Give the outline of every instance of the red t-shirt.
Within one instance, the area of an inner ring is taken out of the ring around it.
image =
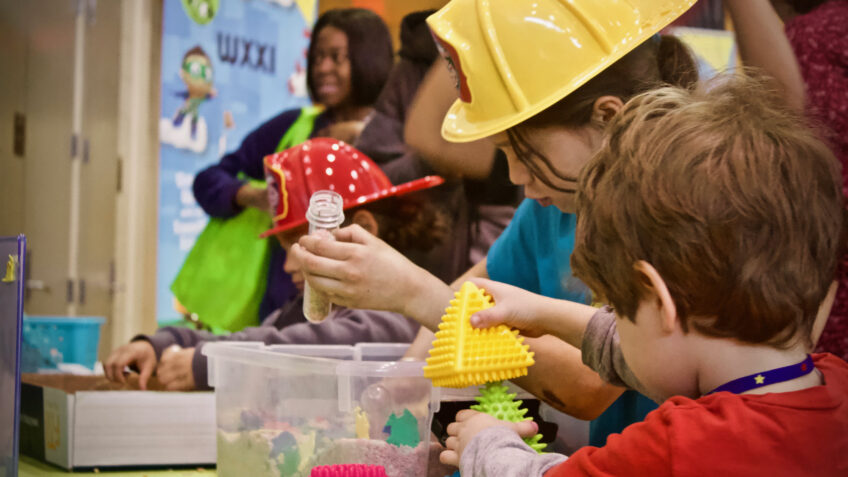
[[[684,397],[673,397],[649,414],[644,421],[627,427],[622,433],[610,435],[604,448],[586,447],[576,452],[566,461],[548,471],[544,477],[579,476],[694,476],[727,477],[744,476],[793,477],[806,476],[827,477],[848,477],[848,363],[830,354],[813,355],[817,369],[823,374],[825,384],[800,391],[759,395],[738,395],[722,392],[692,400]]]

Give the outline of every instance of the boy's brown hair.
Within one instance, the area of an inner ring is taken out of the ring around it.
[[[808,337],[819,306],[832,282],[842,237],[843,201],[838,163],[827,147],[818,140],[799,115],[787,109],[765,79],[739,74],[717,78],[704,89],[693,91],[669,87],[642,94],[631,100],[610,124],[606,144],[581,173],[577,200],[578,238],[572,258],[573,272],[610,303],[621,316],[634,320],[638,305],[648,290],[645,279],[633,266],[642,259],[657,269],[668,287],[684,331],[691,328],[705,335],[782,347]]]

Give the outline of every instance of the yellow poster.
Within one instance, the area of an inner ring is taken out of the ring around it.
[[[721,30],[716,30],[682,27],[669,28],[670,33],[678,37],[692,49],[698,62],[699,71],[701,78],[708,78],[721,71],[735,67],[737,63],[737,51],[734,37],[732,32]]]

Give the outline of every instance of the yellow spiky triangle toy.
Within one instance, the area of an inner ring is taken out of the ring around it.
[[[465,282],[455,296],[446,310],[435,336],[424,373],[436,386],[459,388],[516,378],[527,374],[527,368],[534,363],[533,354],[518,333],[504,325],[483,329],[473,328],[470,323],[470,316],[479,311],[494,306],[490,297],[470,282]]]

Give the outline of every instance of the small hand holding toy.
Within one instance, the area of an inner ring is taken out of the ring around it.
[[[532,421],[523,421],[515,423],[499,420],[491,415],[468,409],[457,413],[456,422],[451,423],[447,429],[449,436],[446,442],[447,449],[440,454],[440,461],[444,464],[459,467],[461,456],[467,446],[477,434],[491,427],[505,427],[514,431],[522,438],[526,439],[538,433],[538,425]]]
[[[526,375],[528,367],[534,364],[532,353],[517,332],[502,324],[490,328],[480,329],[471,327],[470,316],[494,306],[492,298],[471,282],[465,282],[446,309],[423,373],[437,386],[456,387],[485,384],[476,400],[478,404],[457,414],[456,421],[448,426],[447,450],[442,453],[440,459],[443,463],[458,466],[460,457],[465,447],[476,434],[489,427],[502,426],[510,428],[520,435],[531,448],[541,453],[545,446],[540,440],[543,436],[538,433],[538,425],[524,415],[528,412],[501,381]]]
[[[470,282],[465,282],[450,303],[443,316],[424,370],[424,375],[432,380],[435,386],[459,388],[516,378],[527,374],[527,368],[534,364],[533,355],[517,331],[501,324],[487,329],[473,328],[470,323],[470,317],[477,312],[494,306],[490,296]]]
[[[515,399],[516,393],[508,393],[508,387],[501,382],[496,383],[489,383],[480,388],[480,395],[474,399],[479,403],[471,406],[471,409],[482,412],[494,417],[499,420],[514,423],[518,423],[533,420],[529,417],[524,417],[528,410],[521,407],[524,402]],[[542,453],[547,444],[539,442],[543,436],[537,433],[530,437],[525,437],[524,440],[528,445],[539,453]]]

